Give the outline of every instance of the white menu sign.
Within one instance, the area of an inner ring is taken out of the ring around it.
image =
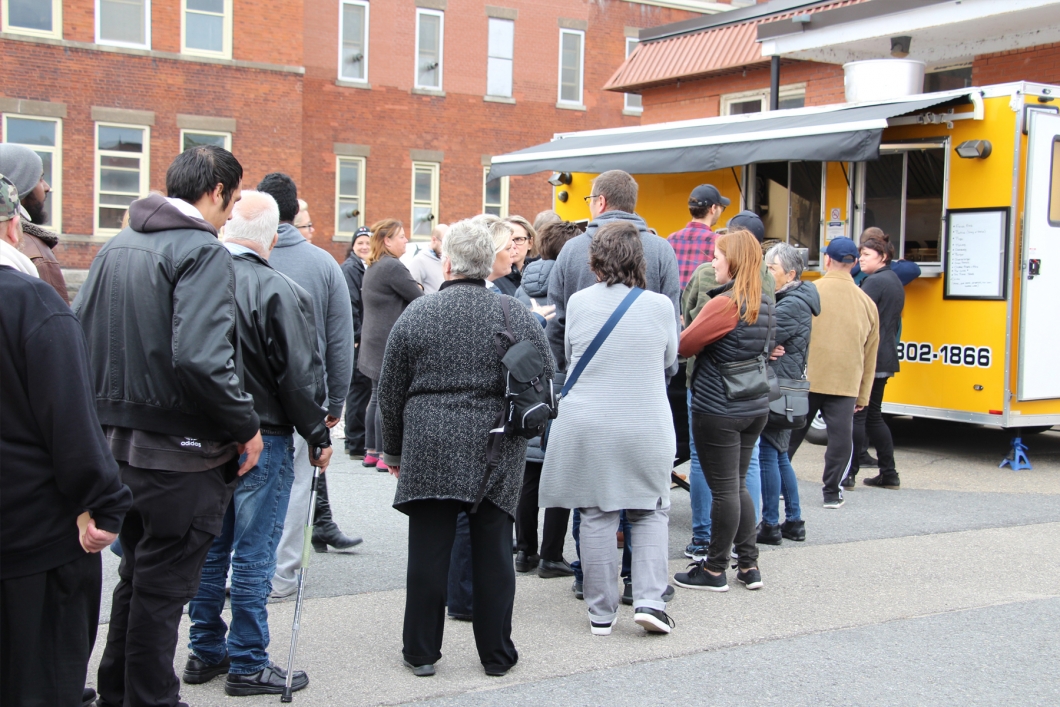
[[[948,219],[945,296],[951,298],[1004,299],[1005,233],[1007,210],[974,210],[970,211],[949,211]]]

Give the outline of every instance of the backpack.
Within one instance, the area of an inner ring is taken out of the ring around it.
[[[497,335],[495,345],[500,356],[505,378],[505,407],[503,413],[503,432],[507,434],[532,439],[543,434],[549,420],[556,417],[556,403],[553,380],[545,377],[544,361],[536,347],[529,340],[516,341],[510,325],[510,298],[501,295],[501,304],[505,318],[505,330]]]

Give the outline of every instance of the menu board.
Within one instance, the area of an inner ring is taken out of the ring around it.
[[[977,209],[955,209],[948,211],[946,220],[947,230],[945,257],[945,283],[944,298],[949,299],[971,299],[1004,300],[1006,295],[1005,271],[1007,250],[1008,208],[981,208]]]

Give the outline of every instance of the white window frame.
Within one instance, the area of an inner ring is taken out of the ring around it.
[[[413,161],[412,168],[410,227],[407,232],[409,240],[424,240],[424,235],[415,236],[416,225],[415,214],[417,206],[430,206],[433,217],[431,224],[431,230],[441,221],[439,210],[439,201],[440,163],[434,162],[425,162]],[[416,173],[421,170],[429,170],[431,174],[431,202],[417,201],[416,196]]]
[[[187,0],[181,0],[181,53],[185,55],[215,57],[232,59],[233,0],[224,0],[223,13],[223,30],[222,51],[205,50],[196,48],[189,48],[186,43],[187,38],[186,29],[188,8],[187,7]],[[199,11],[193,11],[202,14],[206,14]]]
[[[754,90],[721,95],[720,100],[719,113],[723,116],[730,115],[729,111],[732,104],[746,102],[757,98],[761,98],[762,112],[768,112],[770,108],[770,88]],[[800,83],[781,86],[779,90],[779,99],[782,100],[800,95],[805,97],[806,89],[806,83]]]
[[[150,173],[150,126],[127,123],[120,123],[105,121],[96,121],[94,125],[94,175],[93,198],[93,234],[98,237],[110,237],[118,233],[118,229],[103,228],[99,227],[101,157],[107,155],[119,157],[129,157],[135,154],[105,150],[101,150],[99,146],[99,127],[130,128],[144,130],[143,152],[141,154],[139,195],[142,199],[149,193]]]
[[[561,105],[582,107],[584,103],[585,46],[585,31],[563,28],[559,29],[557,103]],[[578,80],[578,101],[564,100],[562,95],[563,89],[563,38],[565,34],[572,34],[580,37],[579,75]]]
[[[95,0],[94,4],[95,8],[95,43],[108,46],[116,46],[146,49],[150,49],[152,40],[151,31],[152,27],[151,0],[144,0],[145,30],[145,42],[141,44],[112,40],[104,40],[101,36],[101,0]]]
[[[35,37],[62,39],[63,26],[62,21],[62,0],[37,0],[37,2],[50,2],[52,6],[52,31],[46,31],[20,27],[12,25],[9,20],[10,0],[4,0],[2,4],[3,8],[2,13],[3,31],[9,33]]]
[[[487,201],[487,193],[488,175],[490,171],[490,167],[483,167],[483,204],[482,213],[487,213],[487,206],[495,206],[499,207],[500,212],[499,216],[506,219],[509,215],[509,176],[500,177],[500,193],[501,199],[499,203],[491,203]]]
[[[489,28],[492,28],[494,22],[503,22],[509,24],[512,29],[512,55],[510,58],[504,57],[496,57],[490,54],[489,46],[490,42],[488,36],[487,43],[487,95],[505,98],[512,98],[514,95],[514,29],[515,21],[509,19],[488,17]],[[495,59],[509,62],[509,83],[510,89],[508,94],[498,93],[491,93],[489,90],[489,65],[491,59]]]
[[[366,171],[366,158],[362,157],[338,156],[336,158],[334,201],[335,219],[334,232],[336,237],[345,237],[351,239],[357,228],[364,226],[365,222],[365,193]],[[359,214],[356,218],[357,222],[356,228],[351,231],[342,231],[339,226],[341,222],[340,211],[340,201],[343,196],[355,196],[358,201]],[[354,195],[344,195],[340,193],[340,170],[343,162],[358,164],[359,174],[358,193]]]
[[[52,222],[47,228],[57,233],[62,233],[62,119],[29,115],[4,113],[2,117],[3,129],[3,142],[8,142],[8,119],[12,118],[24,120],[31,120],[55,123],[55,146],[25,145],[35,151],[42,152],[50,152],[52,156],[52,178],[50,182],[52,198],[50,212]]]
[[[415,43],[414,88],[433,91],[444,91],[444,76],[443,72],[444,64],[444,25],[445,15],[443,11],[421,8],[417,8],[415,32]],[[439,20],[438,65],[438,86],[423,85],[419,83],[420,31],[420,19],[425,15],[437,16]]]
[[[200,135],[221,136],[225,138],[224,145],[224,149],[232,152],[232,134],[228,132],[214,131],[210,130],[188,129],[181,129],[179,133],[179,144],[178,154],[185,151],[184,145],[185,135],[188,134]]]
[[[624,93],[624,111],[631,113],[643,113],[642,97],[640,94]],[[639,39],[634,37],[625,37],[625,54],[627,60],[639,43]],[[636,99],[636,104],[631,106],[631,99]]]
[[[341,0],[339,7],[338,61],[337,76],[339,80],[363,83],[369,83],[369,58],[370,16],[370,3],[363,0]],[[343,75],[343,65],[344,5],[357,5],[363,7],[364,13],[364,37],[363,44],[364,48],[362,61],[364,78],[353,78]]]

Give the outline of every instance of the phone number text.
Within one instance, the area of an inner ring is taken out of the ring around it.
[[[907,342],[899,342],[897,350],[899,360],[917,363],[932,363],[940,360],[944,365],[989,368],[992,362],[992,350],[988,347],[982,347],[955,345],[943,345],[937,350],[929,343]]]

